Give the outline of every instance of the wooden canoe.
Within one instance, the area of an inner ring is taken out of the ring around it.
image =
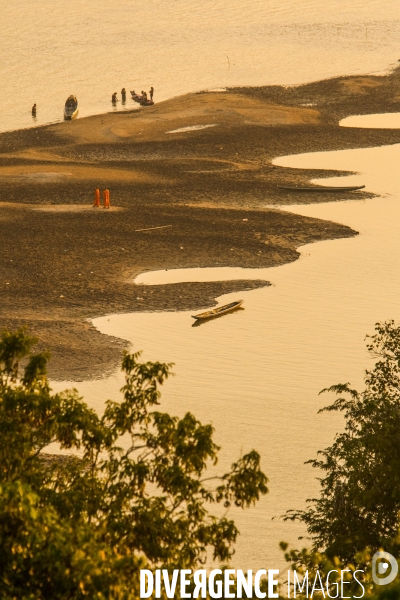
[[[359,190],[365,188],[365,184],[360,186],[329,186],[331,187],[323,186],[314,186],[310,187],[300,186],[277,186],[279,189],[293,191],[316,192],[321,192],[319,191],[328,192],[339,192],[354,191]]]
[[[76,97],[72,95],[70,95],[65,104],[64,111],[64,119],[67,120],[71,120],[75,118],[77,116],[78,112],[78,102]]]
[[[199,321],[202,320],[210,319],[218,317],[235,310],[239,308],[242,304],[244,300],[239,300],[234,302],[233,302],[223,306],[201,313],[197,315],[192,315],[192,319],[193,318]]]

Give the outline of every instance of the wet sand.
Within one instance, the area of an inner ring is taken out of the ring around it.
[[[338,121],[349,115],[400,111],[400,69],[386,76],[345,77],[294,87],[237,88],[221,93],[208,92],[186,95],[137,111],[107,114],[55,125],[0,134],[0,217],[3,254],[0,266],[0,328],[14,328],[25,323],[40,338],[40,347],[48,348],[52,355],[50,375],[54,378],[79,380],[103,375],[116,367],[125,341],[100,334],[87,320],[110,313],[138,311],[200,309],[215,304],[215,298],[224,293],[268,285],[265,281],[194,283],[139,287],[132,283],[133,277],[144,270],[192,267],[270,267],[293,261],[299,256],[298,247],[306,243],[356,235],[350,227],[279,211],[277,206],[369,197],[366,193],[301,193],[283,191],[277,186],[309,183],[310,178],[340,173],[275,167],[270,163],[275,156],[317,151],[375,146],[400,142],[400,130],[341,128]],[[96,185],[110,188],[112,210],[90,208]],[[182,128],[210,125],[214,127],[168,133]]]

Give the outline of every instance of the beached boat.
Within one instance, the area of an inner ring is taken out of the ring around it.
[[[140,104],[142,106],[150,106],[154,105],[154,101],[150,99],[146,99],[142,96],[137,94],[133,91],[130,91],[132,99],[136,102]]]
[[[197,315],[192,315],[192,317],[198,321],[210,319],[218,317],[235,310],[239,308],[242,304],[244,300],[240,300],[233,302],[223,306],[201,313]]]
[[[136,102],[140,103],[142,99],[142,96],[138,95],[135,91],[130,91],[132,99]]]
[[[70,120],[76,117],[78,113],[78,102],[76,97],[72,95],[70,96],[69,96],[65,104],[64,111],[64,119],[66,120]]]
[[[326,192],[354,191],[359,190],[365,188],[365,184],[360,186],[314,186],[310,187],[302,186],[276,186],[280,189],[292,191],[317,192],[323,191]]]

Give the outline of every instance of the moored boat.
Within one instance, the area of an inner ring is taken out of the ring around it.
[[[136,102],[140,103],[142,99],[142,96],[141,96],[134,91],[130,91],[132,99]]]
[[[72,95],[70,95],[67,100],[65,104],[64,111],[64,119],[66,120],[70,120],[76,117],[78,113],[78,102],[76,97]]]
[[[234,302],[233,302],[199,314],[197,315],[192,315],[192,317],[198,321],[210,319],[218,317],[233,311],[239,308],[242,304],[244,300],[239,300]]]
[[[154,105],[154,101],[150,99],[147,98],[146,95],[142,96],[143,95],[139,95],[134,91],[130,91],[132,99],[136,102],[140,104],[142,106],[150,106]]]
[[[292,191],[318,192],[323,191],[327,192],[354,191],[359,190],[365,188],[365,184],[360,186],[301,186],[276,186],[280,189]]]

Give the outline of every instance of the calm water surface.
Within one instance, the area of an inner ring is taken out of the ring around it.
[[[400,159],[400,144],[381,148],[310,154],[277,159],[276,164],[295,167],[346,169],[359,173],[350,177],[325,180],[330,184],[363,184],[381,197],[364,201],[358,200],[289,208],[292,212],[331,220],[349,225],[361,232],[357,237],[302,246],[300,260],[281,267],[246,272],[246,276],[263,277],[272,282],[272,287],[221,297],[221,304],[241,296],[246,309],[193,328],[189,312],[112,315],[93,321],[101,332],[129,339],[134,349],[144,349],[144,358],[174,361],[176,377],[168,382],[163,393],[163,409],[181,415],[190,410],[203,421],[212,422],[216,429],[216,438],[223,448],[219,465],[222,472],[239,453],[256,447],[262,455],[264,469],[270,480],[270,493],[251,511],[231,511],[241,531],[234,563],[239,568],[260,568],[269,565],[282,567],[282,556],[278,546],[280,539],[295,543],[303,529],[298,525],[271,519],[288,509],[304,507],[306,498],[317,493],[316,473],[303,463],[330,443],[342,424],[337,415],[317,415],[317,410],[328,402],[330,398],[317,396],[320,389],[335,383],[348,381],[357,386],[362,384],[364,370],[370,363],[365,348],[365,334],[372,333],[376,320],[400,319],[400,249],[399,236],[400,210],[400,179],[395,175]],[[79,384],[79,389],[91,405],[102,411],[105,398],[117,396],[122,383],[120,374],[106,380]],[[159,284],[166,275],[174,280],[189,280],[186,268],[183,272],[160,272]],[[226,270],[220,269],[221,279],[227,276]],[[143,282],[148,278],[146,274],[139,279]]]
[[[1,44],[0,55],[2,90],[0,101],[0,131],[57,121],[62,118],[64,102],[71,93],[79,97],[81,117],[111,110],[111,94],[124,87],[138,91],[154,86],[156,101],[187,92],[207,88],[238,85],[293,84],[349,73],[381,72],[396,64],[400,54],[400,10],[398,0],[283,0],[125,0],[69,0],[67,4],[50,0],[14,0],[2,5],[0,25]],[[33,122],[30,111],[34,101],[38,105],[37,120]],[[128,100],[125,108],[138,107]]]
[[[189,410],[216,427],[216,438],[223,448],[219,466],[222,472],[240,453],[256,447],[263,456],[263,467],[270,479],[270,493],[253,511],[231,512],[242,531],[234,563],[241,569],[283,565],[278,543],[283,539],[295,543],[302,527],[270,519],[290,508],[300,508],[318,490],[312,469],[302,463],[330,442],[341,425],[340,417],[315,414],[329,400],[318,396],[319,389],[342,380],[360,384],[367,359],[363,338],[378,319],[400,318],[400,247],[398,234],[400,183],[395,176],[400,159],[399,145],[380,149],[305,155],[280,159],[279,164],[301,167],[345,169],[361,173],[346,180],[382,195],[379,199],[290,208],[300,213],[346,223],[361,232],[359,237],[303,246],[300,261],[262,273],[274,286],[240,294],[245,300],[245,310],[193,329],[190,313],[149,313],[107,316],[94,322],[101,331],[129,339],[134,349],[144,349],[144,358],[174,361],[176,376],[165,386],[162,409],[181,415]],[[300,0],[205,0],[201,3],[190,0],[120,0],[70,0],[67,5],[46,0],[15,0],[2,6],[0,59],[3,85],[0,101],[0,131],[61,120],[64,101],[71,92],[79,97],[81,116],[109,111],[111,94],[123,87],[140,91],[154,85],[156,101],[190,91],[233,85],[294,84],[343,74],[385,71],[399,59],[400,12],[398,0]],[[90,404],[101,411],[107,397],[117,398],[122,381],[119,373],[105,380],[81,383],[78,387]],[[33,121],[29,111],[34,102],[38,104],[37,121]],[[237,297],[236,293],[219,299],[223,303]]]
[[[340,126],[358,128],[377,128],[396,129],[400,128],[400,113],[385,113],[381,114],[357,115],[345,118],[340,122]]]

